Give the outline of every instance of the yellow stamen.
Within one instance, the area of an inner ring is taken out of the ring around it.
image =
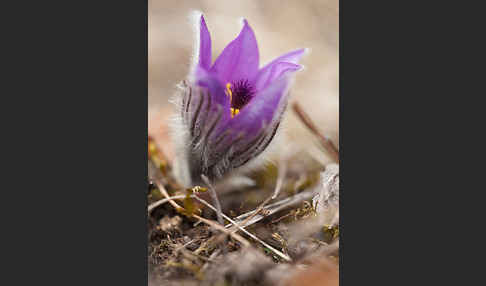
[[[232,101],[232,97],[231,84],[229,83],[227,83],[226,88],[227,95],[230,97],[230,102]]]
[[[239,109],[231,108],[231,116],[233,119],[235,115],[236,116],[239,112]]]
[[[230,101],[230,102],[232,101],[232,97],[231,84],[229,83],[227,83],[226,88],[226,93],[228,97],[229,95]],[[233,108],[231,108],[231,116],[233,119],[235,115],[236,116],[239,112],[239,109]]]

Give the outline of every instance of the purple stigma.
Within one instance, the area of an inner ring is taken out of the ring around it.
[[[239,109],[243,108],[248,102],[252,99],[255,92],[254,87],[250,84],[248,80],[238,80],[231,85],[232,98],[231,105],[232,108]]]

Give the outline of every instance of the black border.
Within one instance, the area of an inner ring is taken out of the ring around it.
[[[4,148],[11,157],[5,156],[3,161],[9,166],[2,180],[10,185],[3,187],[4,195],[13,196],[13,200],[2,199],[3,218],[8,221],[2,230],[2,256],[6,262],[2,277],[15,285],[27,285],[45,283],[52,285],[147,285],[147,228],[146,224],[147,160],[147,45],[147,26],[148,0],[136,1],[98,1],[18,3],[19,7],[9,7],[2,10],[12,18],[4,18],[4,27],[9,31],[3,34],[5,76],[3,81],[4,109],[13,110],[13,114],[5,119],[13,133],[2,135],[12,140],[12,146]]]
[[[3,38],[4,58],[3,97],[5,169],[2,178],[8,185],[3,188],[3,257],[8,263],[2,274],[16,284],[38,283],[86,285],[96,284],[147,285],[147,231],[146,222],[147,158],[147,28],[148,0],[129,2],[120,1],[38,2],[3,9],[6,13]],[[453,273],[467,258],[452,256],[468,252],[458,237],[474,238],[468,223],[480,214],[481,206],[473,205],[482,202],[461,193],[468,190],[481,191],[482,182],[473,182],[474,177],[481,179],[481,167],[474,169],[464,159],[481,157],[477,149],[462,145],[460,139],[482,134],[481,106],[463,96],[481,97],[483,88],[474,86],[482,73],[469,69],[468,64],[479,62],[474,51],[483,54],[484,48],[473,40],[482,40],[482,26],[476,22],[483,10],[471,8],[466,12],[454,2],[449,8],[444,1],[435,7],[422,1],[401,3],[390,1],[340,1],[340,220],[340,285],[374,284],[378,285],[421,284],[427,275],[434,279],[469,278],[471,273],[461,276]],[[473,214],[461,219],[462,213]],[[434,267],[440,271],[428,272]]]

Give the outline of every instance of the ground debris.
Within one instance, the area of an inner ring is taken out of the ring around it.
[[[249,176],[246,182],[240,178],[235,182],[230,180],[214,186],[221,201],[221,214],[225,215],[224,224],[228,232],[233,229],[234,233],[227,239],[223,239],[225,229],[218,228],[217,217],[214,206],[201,203],[201,199],[207,202],[213,201],[200,185],[188,189],[180,187],[172,178],[170,162],[162,167],[149,169],[149,187],[147,197],[149,203],[148,212],[148,251],[149,285],[207,285],[224,286],[247,285],[263,286],[270,285],[294,286],[297,276],[312,268],[320,258],[336,261],[339,254],[338,236],[339,232],[338,218],[339,190],[339,166],[335,164],[328,165],[323,172],[308,164],[301,157],[302,165],[290,164],[281,183],[282,191],[272,199],[272,194],[276,193],[276,166]],[[248,226],[243,230],[237,230],[234,223]],[[170,196],[176,203],[176,207],[168,201]],[[236,234],[240,235],[240,239],[234,239]],[[177,204],[184,206],[177,210]],[[150,157],[158,150],[154,149]],[[213,220],[208,226],[207,220]],[[314,275],[315,271],[305,275]],[[189,211],[181,213],[181,209]],[[248,243],[242,244],[242,240]]]
[[[170,217],[166,215],[159,221],[159,226],[158,224],[157,229],[159,229],[165,232],[170,232],[174,230],[179,230],[179,227],[182,221],[182,219],[181,217],[176,215],[171,218]]]
[[[252,247],[248,247],[235,252],[229,253],[225,256],[221,258],[208,268],[205,274],[205,279],[201,285],[209,286],[216,285],[230,285],[234,286],[241,285],[269,285],[262,278],[265,273],[270,269],[276,266],[269,257],[265,256],[260,250]]]
[[[297,260],[306,257],[306,256],[316,252],[317,251],[323,246],[322,242],[312,239],[302,239],[302,240],[291,242],[288,247],[288,251],[290,256]]]
[[[313,206],[320,217],[323,225],[329,226],[333,226],[337,224],[339,220],[339,166],[336,164],[331,164],[326,167],[325,171],[321,173],[320,178],[320,182],[316,189],[317,194],[315,196],[312,200]]]

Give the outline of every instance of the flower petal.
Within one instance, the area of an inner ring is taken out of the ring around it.
[[[288,74],[290,72],[294,72],[302,68],[300,65],[286,62],[278,62],[273,64],[259,73],[256,80],[254,84],[256,90],[262,90],[264,89],[275,80],[279,78],[284,75]]]
[[[280,123],[282,115],[286,108],[288,97],[287,86],[288,88],[288,78],[284,77],[270,84],[264,91],[257,94],[253,100],[244,108],[240,112],[229,124],[231,130],[238,130],[239,134],[244,134],[244,139],[237,142],[233,142],[233,152],[228,160],[233,168],[237,168],[260,155],[272,141],[275,135]],[[235,136],[233,140],[239,140]]]
[[[252,81],[257,91],[258,90],[262,90],[269,85],[272,81],[289,72],[300,70],[301,66],[297,64],[301,58],[305,53],[307,49],[300,49],[298,50],[292,51],[274,60],[258,71],[258,73],[254,76]]]
[[[265,66],[263,69],[275,63],[280,62],[287,62],[297,64],[308,49],[299,49],[287,53],[277,58]]]
[[[181,86],[183,92],[181,98],[173,101],[182,103],[179,105],[180,116],[175,117],[174,131],[173,135],[179,139],[177,147],[178,157],[175,168],[177,171],[177,176],[185,186],[189,186],[193,183],[200,183],[200,174],[205,174],[213,179],[221,173],[209,169],[208,159],[217,156],[213,151],[208,143],[210,137],[220,125],[224,125],[231,119],[230,110],[230,101],[224,92],[224,89],[216,78],[202,68],[198,66],[195,72],[196,76],[195,81],[184,81]]]
[[[256,39],[253,31],[246,20],[244,20],[244,25],[238,37],[225,47],[223,51],[216,60],[210,71],[218,75],[219,80],[224,84],[243,79],[248,79],[257,73],[259,64],[259,54]]]
[[[182,101],[182,107],[181,111],[193,145],[204,145],[212,134],[223,125],[231,119],[230,106],[230,101],[224,92],[224,88],[214,76],[200,67],[196,68],[196,82],[190,84],[187,88]]]
[[[200,23],[199,28],[200,26],[199,35],[199,65],[208,70],[211,66],[212,57],[211,52],[211,39],[210,34],[206,25],[203,15],[201,15],[200,19]]]
[[[197,77],[196,78],[196,84],[203,87],[207,88],[214,102],[228,110],[229,115],[230,102],[229,97],[224,93],[225,89],[223,83],[219,81],[213,73],[209,72],[203,68],[198,68],[196,72]]]
[[[285,108],[287,101],[287,94],[288,78],[283,78],[276,81],[265,90],[256,94],[256,96],[232,119],[224,125],[221,126],[221,132],[217,132],[218,136],[210,140],[210,147],[219,157],[223,157],[226,165],[232,168],[236,168],[257,156],[263,151],[273,138],[280,122],[281,116]],[[210,163],[215,164],[213,159]]]
[[[257,93],[254,97],[239,113],[234,119],[230,121],[227,128],[241,131],[245,131],[246,135],[251,137],[257,133],[264,123],[268,125],[276,119],[277,121],[281,105],[287,99],[286,92],[288,84],[288,77],[284,77],[276,81],[275,81],[265,89]]]

